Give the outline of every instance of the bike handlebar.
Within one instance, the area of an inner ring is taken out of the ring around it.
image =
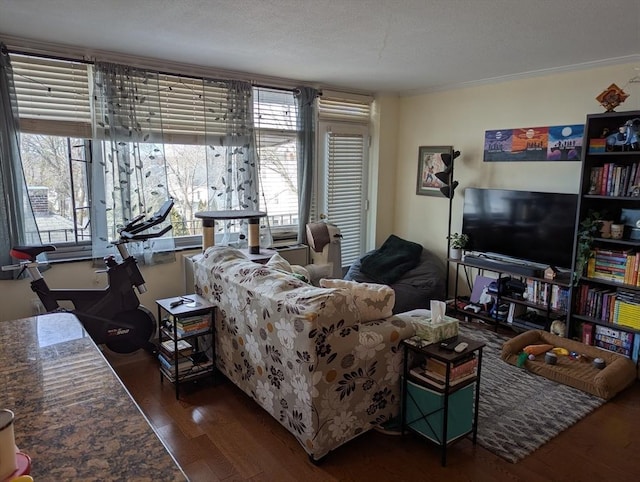
[[[154,226],[163,222],[169,214],[173,206],[174,202],[173,198],[169,198],[152,217],[142,222],[138,222],[144,219],[144,215],[138,216],[130,221],[127,225],[120,229],[120,239],[125,242],[137,240],[136,241],[149,239],[161,236],[167,232],[172,228],[170,225],[155,233],[139,234]]]

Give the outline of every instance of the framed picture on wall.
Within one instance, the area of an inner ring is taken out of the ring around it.
[[[445,184],[435,176],[436,173],[444,171],[446,167],[442,159],[442,154],[447,153],[452,156],[453,146],[420,146],[418,158],[417,184],[416,195],[444,196],[440,190]]]

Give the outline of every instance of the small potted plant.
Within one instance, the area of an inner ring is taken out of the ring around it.
[[[449,247],[449,258],[459,260],[462,256],[462,251],[467,245],[469,241],[469,236],[466,234],[452,233],[448,238],[450,242]]]

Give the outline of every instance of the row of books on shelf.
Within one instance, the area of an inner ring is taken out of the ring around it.
[[[640,183],[640,171],[638,161],[632,164],[618,165],[614,163],[606,163],[602,166],[592,167],[590,173],[590,185],[588,193],[597,195],[621,197],[631,196],[632,189]]]
[[[553,310],[567,310],[569,305],[569,288],[532,279],[527,279],[526,286],[526,298],[529,302],[545,306],[549,305]]]
[[[175,376],[177,366],[177,370],[178,376],[185,376],[210,370],[213,366],[213,361],[202,352],[194,353],[190,356],[178,357],[177,360],[172,357],[167,357],[162,351],[157,355],[160,363],[160,368],[166,376],[173,379]]]
[[[634,363],[638,363],[640,351],[640,334],[626,331],[607,326],[600,325],[596,325],[592,323],[584,322],[582,325],[582,342],[588,345],[591,345],[626,356],[631,359]]]
[[[189,336],[200,332],[207,331],[211,325],[211,313],[196,315],[189,317],[181,317],[181,318],[170,316],[166,319],[165,326],[168,330],[173,330],[173,326],[175,325],[176,332],[179,337]]]
[[[193,353],[193,347],[188,341],[184,340],[179,340],[175,343],[174,340],[165,340],[160,345],[160,353],[164,355],[168,359],[173,359],[177,348],[178,356],[183,357],[187,357]]]
[[[636,330],[640,330],[640,293],[622,288],[615,289],[594,287],[584,284],[577,289],[576,298],[576,314],[586,316],[610,323],[632,328]]]
[[[640,253],[635,253],[630,250],[611,250],[596,248],[590,251],[592,252],[587,264],[587,276],[596,279],[601,279],[627,285],[640,286]]]
[[[440,389],[445,389],[446,385],[446,372],[447,368],[446,363],[432,358],[427,358],[424,363],[420,366],[415,367],[410,370],[410,374],[414,379],[418,381]],[[459,384],[475,377],[477,368],[478,361],[474,352],[468,356],[456,362],[450,367],[449,382],[449,387],[454,387]]]

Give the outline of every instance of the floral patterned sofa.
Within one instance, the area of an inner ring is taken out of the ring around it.
[[[213,246],[195,260],[194,271],[196,291],[217,305],[216,322],[216,359],[219,370],[267,411],[295,436],[314,462],[329,452],[362,433],[399,414],[402,351],[399,342],[415,333],[412,323],[391,315],[394,299],[367,298],[354,293],[347,287],[326,288],[312,286],[288,273],[249,261],[242,252],[229,247]],[[370,320],[372,312],[386,315],[385,319]],[[394,291],[385,286],[376,285],[378,289]]]

